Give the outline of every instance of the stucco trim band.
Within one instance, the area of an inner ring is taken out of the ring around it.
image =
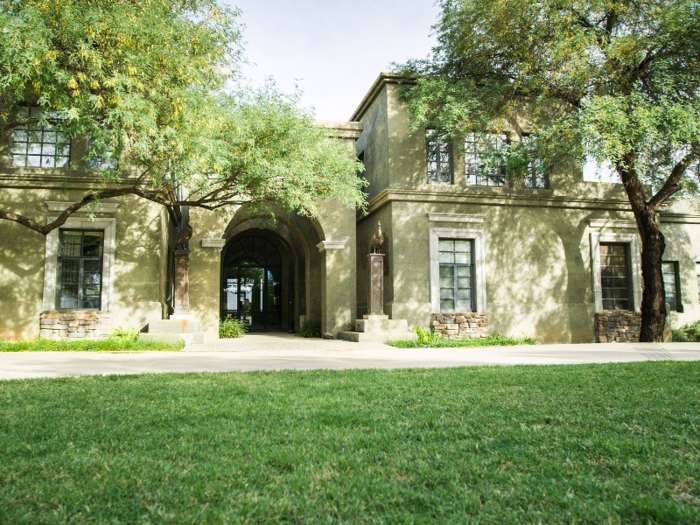
[[[202,239],[201,244],[203,249],[204,248],[219,248],[219,249],[224,247],[226,243],[226,239]]]
[[[592,279],[592,285],[594,293],[595,307],[595,312],[603,312],[602,286],[600,260],[600,243],[624,243],[629,245],[629,251],[631,270],[631,286],[633,307],[634,311],[640,311],[642,295],[641,263],[640,258],[641,255],[639,239],[637,234],[627,233],[606,233],[592,232],[590,236]]]
[[[429,241],[430,247],[430,295],[433,312],[440,312],[440,284],[439,269],[440,265],[439,258],[439,239],[465,239],[474,241],[474,269],[475,273],[474,286],[476,293],[476,313],[487,314],[485,255],[484,229],[438,228],[431,228]]]
[[[56,292],[58,263],[59,229],[100,230],[104,230],[103,261],[101,303],[101,311],[108,312],[112,310],[113,284],[113,270],[116,247],[116,218],[97,218],[93,220],[82,218],[70,217],[62,227],[51,231],[46,237],[45,244],[45,261],[44,278],[43,311],[56,311]],[[47,224],[55,221],[58,217],[48,217]]]
[[[429,212],[427,215],[429,221],[438,222],[451,222],[474,223],[483,223],[485,219],[485,215],[469,214],[445,213],[435,213]]]
[[[345,249],[346,241],[322,241],[316,245],[316,246],[321,253],[327,250],[341,250]]]
[[[119,205],[118,203],[102,202],[96,207],[89,207],[81,208],[77,213],[85,212],[89,211],[97,213],[107,213],[112,214],[117,212]],[[48,211],[55,212],[63,212],[74,203],[72,202],[46,201]]]
[[[632,229],[637,230],[637,225],[635,221],[623,220],[592,219],[588,221],[591,228],[595,228],[600,229],[605,228],[628,229]]]

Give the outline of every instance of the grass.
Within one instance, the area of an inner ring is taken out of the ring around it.
[[[389,341],[385,344],[399,348],[430,348],[463,347],[500,346],[532,345],[536,343],[532,338],[524,337],[517,338],[507,337],[498,333],[492,334],[485,338],[475,339],[446,339],[417,326],[414,331],[418,336],[418,340],[401,340]]]
[[[184,343],[171,343],[137,340],[131,340],[127,338],[116,337],[112,338],[89,340],[68,340],[58,341],[40,338],[35,340],[12,342],[0,340],[0,352],[106,352],[129,351],[178,351],[184,347]]]
[[[373,370],[120,376],[0,381],[0,523],[259,523],[387,523],[622,523],[700,523],[700,362],[669,361],[598,365],[493,367],[387,371]]]

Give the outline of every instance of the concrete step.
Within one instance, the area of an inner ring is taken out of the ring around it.
[[[407,320],[403,319],[357,319],[355,323],[355,331],[368,333],[373,332],[380,332],[389,331],[393,332],[408,331],[408,327]]]
[[[339,339],[356,342],[384,342],[392,340],[413,340],[417,339],[416,334],[407,330],[400,330],[396,331],[383,331],[369,332],[347,331],[339,332],[336,337]]]
[[[160,320],[155,320],[149,321],[148,328],[148,333],[172,333],[176,334],[187,333],[194,333],[198,332],[198,327],[196,319],[162,319]]]
[[[162,332],[159,333],[149,332],[147,333],[139,333],[139,340],[173,343],[179,343],[184,342],[187,344],[206,344],[206,332],[184,333]]]

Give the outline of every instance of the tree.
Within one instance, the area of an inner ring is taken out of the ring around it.
[[[132,194],[169,207],[190,206],[212,209],[249,202],[262,208],[272,205],[311,216],[318,214],[318,199],[329,198],[351,207],[364,204],[361,179],[356,176],[359,165],[337,141],[329,140],[327,131],[315,126],[308,111],[302,109],[298,92],[288,97],[278,92],[272,82],[257,90],[246,87],[238,73],[242,57],[237,11],[223,7],[213,0],[0,0],[0,140],[20,132],[32,134],[32,128],[51,126],[64,141],[87,136],[90,147],[80,166],[61,168],[66,177],[103,161],[84,197],[67,208],[57,219],[48,225],[7,210],[0,210],[0,219],[14,221],[44,235],[63,224],[71,214],[102,199]]]
[[[665,242],[656,220],[660,207],[675,195],[696,194],[700,146],[700,6],[693,0],[441,0],[442,16],[434,27],[439,41],[428,59],[412,61],[398,69],[419,78],[405,90],[414,127],[435,126],[448,136],[459,136],[471,130],[484,130],[502,126],[516,114],[529,116],[530,137],[527,146],[510,148],[507,152],[514,167],[534,152],[548,168],[565,161],[580,164],[585,155],[611,163],[621,178],[641,237],[643,290],[641,341],[661,341],[666,313],[661,265]]]

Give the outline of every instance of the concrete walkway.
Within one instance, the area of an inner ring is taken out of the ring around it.
[[[372,368],[380,369],[532,364],[537,365],[622,362],[653,360],[700,360],[700,343],[572,344],[505,347],[452,348],[436,349],[399,349],[378,343],[354,343],[345,341],[302,339],[285,334],[251,334],[239,339],[218,341],[202,345],[190,345],[181,352],[68,353],[50,352],[0,353],[0,380],[30,378],[93,375],[183,372],[210,372],[272,370],[349,369]]]

